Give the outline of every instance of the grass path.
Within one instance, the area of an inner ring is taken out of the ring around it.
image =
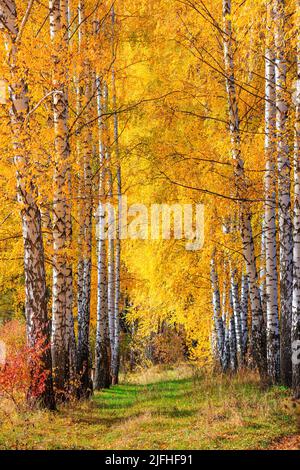
[[[284,405],[288,395],[285,389],[278,387],[265,391],[260,390],[257,379],[254,375],[240,376],[233,379],[225,378],[210,378],[193,375],[191,370],[184,368],[166,372],[152,371],[105,391],[96,393],[92,401],[71,407],[71,405],[65,406],[56,414],[37,412],[26,417],[26,422],[19,417],[14,417],[14,422],[0,425],[0,448],[69,449],[252,449],[269,448],[272,442],[296,433],[296,421]]]

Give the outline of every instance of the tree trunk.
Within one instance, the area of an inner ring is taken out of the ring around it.
[[[72,226],[72,173],[70,165],[70,154],[69,141],[68,143],[68,160],[66,166],[66,193],[67,197],[66,202],[66,248],[68,252],[66,256],[66,271],[65,275],[66,281],[66,379],[68,383],[69,393],[74,394],[75,388],[77,360],[77,351],[74,327],[73,306],[73,271],[71,253],[73,229]],[[69,28],[70,22],[69,17],[70,13],[69,8],[69,0],[61,0],[61,8],[62,30],[65,42],[68,46],[70,34]],[[66,98],[68,103],[67,90],[66,89]],[[67,121],[68,119],[68,107],[67,109]]]
[[[228,294],[227,283],[225,279],[223,283],[222,302],[222,318],[224,334],[224,340],[223,355],[222,362],[223,372],[227,372],[230,367],[230,342],[229,333],[228,310]],[[224,275],[225,273],[225,268],[224,270]]]
[[[295,398],[300,398],[300,363],[299,359],[300,343],[300,37],[299,26],[296,34],[298,34],[297,55],[297,78],[296,101],[295,145],[294,164],[294,221],[294,262],[293,285],[292,319],[292,351],[293,355],[292,368],[293,376],[292,380],[293,390]],[[298,0],[297,5],[297,13],[298,23],[299,25],[300,13],[300,1]]]
[[[55,154],[54,161],[54,177],[53,184],[54,188],[53,209],[53,280],[52,303],[52,354],[55,389],[62,399],[67,386],[66,374],[67,370],[66,331],[66,305],[67,293],[66,274],[67,270],[66,253],[66,224],[67,202],[66,197],[67,189],[66,182],[67,160],[69,156],[69,149],[67,119],[68,105],[67,106],[65,71],[63,67],[63,52],[65,52],[65,43],[62,33],[62,12],[59,0],[49,0],[50,33],[55,51],[53,58],[53,87],[55,91],[53,96],[54,129],[55,137],[54,150]]]
[[[81,244],[82,248],[82,256],[80,262],[80,278],[81,297],[80,310],[78,313],[78,342],[77,365],[81,384],[79,392],[81,397],[88,397],[91,393],[91,367],[89,341],[90,319],[91,272],[92,234],[92,172],[91,168],[92,158],[92,136],[89,125],[85,125],[85,119],[82,119],[84,126],[82,133],[83,141],[82,148],[82,152],[83,182],[81,182],[82,192],[81,194],[82,200],[80,204],[82,208],[82,219],[78,222],[84,224],[81,233],[83,239]],[[89,119],[91,111],[91,105],[90,107],[92,93],[91,86],[91,69],[89,61],[86,57],[83,66],[83,76],[80,77],[80,95],[79,99],[84,99],[85,106],[80,106],[80,112]],[[79,43],[81,48],[85,43],[87,34],[86,27],[85,9],[84,0],[79,1],[79,26],[80,36]]]
[[[280,366],[281,368],[281,379],[282,383],[289,387],[292,383],[291,338],[292,303],[293,281],[293,233],[291,216],[290,179],[290,166],[287,121],[288,117],[288,102],[289,98],[286,86],[286,61],[285,38],[285,15],[284,0],[274,0],[275,30],[275,42],[276,64],[275,72],[276,80],[277,137],[278,167],[278,204],[280,251],[280,308],[281,330],[280,338],[281,348]]]
[[[229,295],[230,297],[230,307],[231,313],[229,323],[229,338],[230,360],[230,367],[232,372],[236,372],[236,371],[238,367],[237,350],[236,333],[235,328],[235,324],[233,310],[233,302],[231,290],[230,291]]]
[[[280,349],[279,326],[278,299],[277,247],[276,236],[276,181],[275,166],[276,144],[276,104],[275,81],[275,55],[273,51],[273,45],[271,41],[270,26],[272,19],[272,6],[269,5],[267,15],[267,45],[265,53],[265,93],[266,97],[265,106],[265,149],[266,163],[265,186],[265,239],[266,261],[266,301],[267,323],[267,353],[268,373],[271,383],[277,383],[280,376]]]
[[[264,319],[265,321],[266,319],[266,300],[267,302],[266,295],[266,243],[265,222],[264,218],[263,218],[261,226],[262,227],[261,234],[261,244],[260,265],[260,271],[259,275],[260,279],[260,290],[261,302]]]
[[[113,62],[112,67],[112,87],[114,116],[114,140],[116,160],[117,170],[117,195],[118,203],[116,227],[115,254],[115,263],[114,272],[115,280],[114,284],[115,288],[114,297],[114,344],[111,367],[112,377],[112,384],[117,384],[118,380],[120,360],[120,311],[120,279],[121,247],[121,242],[120,238],[122,227],[121,228],[122,220],[122,192],[121,169],[120,157],[119,140],[118,118],[117,109],[116,82],[115,79],[115,66]],[[113,4],[111,13],[112,19],[112,47],[113,61],[115,60],[115,15],[114,6]]]
[[[113,181],[110,148],[109,130],[108,129],[107,124],[103,125],[104,143],[104,148],[106,164],[106,176],[108,203],[110,203],[110,210],[108,212],[108,221],[107,236],[108,240],[107,261],[107,289],[108,311],[108,316],[109,332],[111,351],[111,361],[114,355],[115,339],[115,287],[114,264],[114,256],[115,220],[113,204]],[[103,112],[106,113],[108,109],[108,90],[107,83],[104,81],[103,88]]]
[[[239,298],[239,294],[238,283],[236,279],[236,272],[234,269],[231,273],[231,290],[233,309],[233,315],[235,324],[236,342],[237,350],[238,366],[242,365],[243,361],[242,333],[241,324],[241,310]]]
[[[242,274],[241,289],[241,322],[242,344],[242,354],[243,360],[245,363],[245,360],[248,348],[248,309],[249,289],[248,278],[246,274]]]
[[[215,265],[215,258],[214,260],[215,255],[213,254],[211,261],[211,277],[212,293],[212,297],[214,317],[214,327],[216,338],[216,352],[218,360],[223,370],[223,362],[224,340],[224,327],[221,312],[221,305],[219,285],[218,277]]]
[[[99,154],[100,158],[99,165],[99,196],[98,219],[98,248],[97,271],[98,276],[97,291],[97,320],[96,335],[95,358],[95,367],[94,388],[97,390],[110,387],[110,344],[108,326],[108,311],[107,288],[107,255],[105,235],[105,219],[104,206],[101,205],[105,203],[105,178],[106,174],[105,155],[103,141],[103,127],[102,116],[101,83],[98,76],[96,80],[98,120],[99,130]]]
[[[115,310],[115,272],[114,267],[115,259],[114,255],[115,243],[114,237],[115,221],[114,211],[110,211],[108,218],[108,242],[107,265],[108,287],[107,291],[108,303],[108,311],[109,331],[110,335],[111,355],[111,371],[113,364],[113,359],[115,359],[115,329],[116,325]],[[108,183],[108,200],[112,206],[113,204],[113,179],[111,169],[107,167],[108,177],[107,179]],[[111,159],[108,149],[106,158],[109,165]]]

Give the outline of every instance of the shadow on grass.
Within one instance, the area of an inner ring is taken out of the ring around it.
[[[114,424],[121,421],[134,418],[148,411],[155,416],[164,416],[172,418],[177,417],[189,417],[194,415],[195,411],[181,409],[174,405],[180,400],[191,396],[191,389],[193,386],[193,378],[188,379],[168,380],[161,382],[146,384],[130,384],[118,385],[96,393],[93,398],[94,403],[99,412],[104,410],[107,412],[111,411],[113,413],[117,411],[120,415],[112,418]],[[135,407],[134,406],[142,407],[142,411],[125,416],[121,412]],[[165,399],[168,403],[167,410],[165,405],[161,405]],[[110,418],[102,419],[109,425]]]

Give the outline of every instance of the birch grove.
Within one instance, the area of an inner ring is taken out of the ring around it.
[[[31,363],[32,382],[27,401],[51,409],[68,400],[91,398],[93,392],[118,386],[129,373],[166,362],[194,361],[200,367],[231,376],[251,369],[264,386],[285,385],[298,399],[300,395],[300,81],[299,0],[260,0],[251,3],[234,0],[185,0],[176,5],[164,0],[154,2],[73,0],[50,0],[42,5],[37,1],[0,0],[0,113],[2,120],[0,140],[1,187],[0,228],[0,297],[7,299],[17,317],[26,322],[26,342],[35,349],[43,341],[40,370],[46,383],[38,399],[33,394],[37,387]],[[200,248],[194,248],[201,237],[204,241]],[[203,207],[204,219],[198,216]]]

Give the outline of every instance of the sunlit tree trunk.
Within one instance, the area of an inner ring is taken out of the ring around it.
[[[292,347],[293,359],[292,364],[293,380],[292,382],[294,394],[296,398],[300,398],[300,365],[299,361],[300,341],[300,33],[299,29],[300,11],[300,1],[298,0],[297,5],[297,10],[298,28],[297,32],[298,36],[297,53],[297,78],[296,101],[295,143],[294,164],[294,243],[294,262],[293,285],[292,321]]]
[[[260,264],[260,271],[259,275],[260,279],[260,292],[262,309],[264,317],[265,320],[266,316],[266,246],[265,219],[263,218],[261,226],[262,227],[261,242]]]
[[[211,276],[212,294],[212,298],[214,318],[214,327],[216,339],[216,352],[218,360],[223,369],[223,361],[224,339],[224,328],[221,309],[221,302],[219,285],[218,276],[216,269],[215,262],[215,258],[214,260],[215,255],[213,254],[211,261]]]
[[[265,148],[266,162],[265,185],[265,239],[266,261],[266,296],[267,330],[267,351],[268,373],[271,382],[274,383],[278,382],[280,375],[280,350],[279,327],[278,298],[277,250],[276,233],[276,169],[275,165],[276,147],[276,104],[275,81],[275,57],[273,45],[271,39],[270,25],[272,20],[272,7],[271,3],[268,7],[267,47],[265,53],[265,93],[266,97],[265,106]]]
[[[228,289],[226,280],[225,279],[223,283],[222,302],[222,317],[224,336],[224,342],[222,362],[222,366],[223,372],[229,371],[228,370],[230,366],[230,342],[229,333],[228,310]],[[225,270],[224,268],[224,272],[225,274]]]
[[[72,225],[72,177],[69,142],[68,144],[68,159],[66,163],[66,193],[67,197],[66,204],[66,217],[65,221],[66,225],[66,247],[67,251],[66,258],[66,271],[65,275],[66,283],[66,353],[67,359],[66,370],[69,392],[73,393],[76,376],[77,354],[75,333],[74,328],[73,305],[73,272],[71,251],[73,230]],[[70,23],[69,18],[69,0],[61,0],[61,7],[62,29],[64,41],[68,46],[70,34],[69,27]],[[68,90],[66,90],[66,98],[68,103],[68,98],[67,94]]]
[[[223,0],[224,42],[224,55],[226,79],[230,124],[231,148],[232,159],[234,167],[236,192],[237,195],[240,199],[240,205],[241,233],[243,245],[243,253],[245,258],[247,271],[249,282],[249,291],[252,315],[252,343],[253,355],[261,377],[264,378],[266,374],[266,347],[265,332],[260,294],[258,283],[258,278],[251,221],[251,215],[249,203],[245,201],[247,193],[247,186],[245,178],[244,166],[244,162],[241,156],[240,139],[240,127],[236,88],[235,80],[231,15],[231,0]]]
[[[117,385],[118,381],[120,356],[120,287],[120,274],[121,252],[121,242],[120,238],[122,227],[122,191],[121,168],[120,158],[119,137],[116,88],[115,67],[114,62],[112,65],[112,87],[114,116],[114,141],[116,161],[117,171],[116,169],[117,185],[117,197],[118,203],[117,212],[116,229],[115,252],[115,267],[114,272],[115,280],[114,285],[115,289],[114,298],[114,343],[111,366],[112,378],[112,383]],[[115,15],[114,6],[113,4],[111,13],[112,19],[112,44],[113,62],[115,59],[116,54],[115,47]]]
[[[229,322],[229,338],[230,360],[230,367],[232,372],[236,372],[237,368],[238,368],[237,349],[236,334],[235,327],[235,323],[233,309],[233,302],[231,289],[229,294],[230,302],[230,308],[231,312]]]
[[[108,311],[108,316],[109,332],[111,351],[111,361],[114,353],[115,339],[115,268],[114,261],[115,263],[115,214],[113,209],[108,214],[108,219],[107,236],[108,240],[107,253],[107,289]],[[103,126],[104,146],[106,169],[106,180],[107,201],[113,208],[113,180],[111,154],[111,145],[108,126],[106,122]],[[108,108],[108,87],[106,81],[103,84],[103,112],[107,114]]]
[[[248,278],[246,274],[242,274],[241,287],[241,303],[240,301],[241,309],[241,322],[242,344],[242,353],[243,361],[245,361],[246,356],[248,348],[248,307],[249,291]]]
[[[236,271],[232,269],[231,276],[231,290],[233,309],[233,314],[235,325],[236,342],[238,363],[240,367],[243,361],[243,357],[242,355],[243,351],[242,342],[241,316],[241,310],[239,296],[239,290]]]
[[[67,211],[66,188],[66,178],[67,160],[69,156],[69,143],[68,139],[66,82],[63,61],[63,54],[65,50],[65,41],[62,29],[62,10],[59,0],[49,0],[50,32],[53,50],[53,87],[55,91],[53,95],[54,131],[55,135],[54,150],[54,174],[53,185],[54,189],[53,202],[53,275],[52,306],[52,355],[55,386],[57,393],[63,393],[66,387],[67,356],[66,349],[66,305],[67,291],[66,274],[67,270],[66,255],[66,215]]]
[[[80,78],[81,99],[85,102],[80,107],[80,113],[83,114],[81,121],[83,122],[82,137],[82,146],[81,150],[83,171],[81,185],[82,191],[81,195],[82,219],[78,222],[83,225],[81,233],[83,239],[81,244],[82,248],[81,271],[81,298],[80,309],[78,313],[78,344],[77,363],[78,371],[80,375],[81,385],[79,392],[81,396],[88,396],[91,392],[91,370],[89,340],[90,322],[91,271],[92,233],[92,171],[91,167],[92,161],[92,134],[89,126],[86,121],[90,119],[92,110],[91,105],[92,89],[91,85],[92,81],[90,62],[86,57],[83,64],[83,74]],[[80,46],[85,45],[87,35],[85,11],[85,5],[83,0],[79,1],[79,12]],[[83,48],[80,52],[84,54]]]
[[[278,162],[278,204],[280,251],[280,310],[281,332],[280,336],[281,354],[280,360],[281,374],[281,381],[286,385],[291,385],[292,379],[291,344],[292,295],[293,275],[293,242],[292,231],[290,187],[290,166],[287,121],[288,117],[288,92],[286,88],[286,70],[287,66],[286,61],[285,34],[285,4],[284,0],[274,0],[275,32],[275,49],[276,61],[275,74],[276,78],[277,140]]]
[[[9,85],[11,106],[10,111],[10,118],[13,136],[14,160],[16,171],[18,198],[22,208],[21,214],[24,249],[25,295],[25,306],[27,341],[30,347],[39,349],[39,345],[44,347],[40,357],[40,363],[37,368],[33,365],[30,388],[28,392],[28,399],[31,406],[38,401],[40,406],[53,410],[55,409],[55,403],[52,379],[52,365],[50,345],[50,334],[47,310],[47,296],[44,252],[40,211],[36,201],[37,191],[31,178],[27,176],[27,169],[29,165],[29,156],[26,149],[26,142],[28,138],[27,129],[29,106],[26,82],[20,77],[16,61],[18,45],[17,39],[19,31],[16,7],[14,0],[0,1],[0,28],[6,36],[6,40],[10,47],[9,62],[11,81]],[[44,389],[37,395],[39,388],[39,378],[41,374],[46,374]]]
[[[114,238],[115,226],[115,216],[114,211],[111,211],[108,216],[108,241],[107,264],[108,288],[107,292],[108,300],[108,314],[111,350],[111,367],[112,369],[115,350],[115,329],[116,325],[115,312],[115,253],[115,242]],[[108,179],[107,177],[108,187],[108,202],[113,205],[113,178],[111,168],[108,167],[107,171]],[[107,160],[108,164],[111,161],[110,152],[111,151],[107,150]]]
[[[82,325],[83,307],[84,276],[84,174],[82,158],[82,146],[79,138],[81,121],[78,119],[76,146],[77,152],[78,176],[77,174],[78,184],[77,193],[78,203],[77,207],[78,231],[78,238],[77,242],[78,246],[77,283],[77,313],[78,325]],[[80,76],[75,78],[76,86],[77,112],[77,116],[80,116],[82,112],[82,98],[83,94]],[[79,37],[79,55],[81,48],[81,31],[79,27],[78,33]],[[78,22],[80,25],[81,19],[81,11],[79,8],[78,13]],[[80,337],[82,330],[81,326],[78,330],[78,341],[82,339]],[[79,353],[77,350],[77,364],[79,369],[79,362],[78,357]]]
[[[97,100],[97,107],[99,131],[99,194],[98,221],[97,234],[98,238],[97,249],[98,247],[97,260],[97,319],[96,334],[95,357],[95,368],[94,387],[97,391],[102,388],[108,388],[110,384],[110,343],[108,327],[108,310],[107,287],[107,254],[105,234],[105,214],[104,210],[105,196],[105,182],[106,172],[105,155],[103,141],[103,131],[102,108],[101,81],[98,76],[96,80]]]

